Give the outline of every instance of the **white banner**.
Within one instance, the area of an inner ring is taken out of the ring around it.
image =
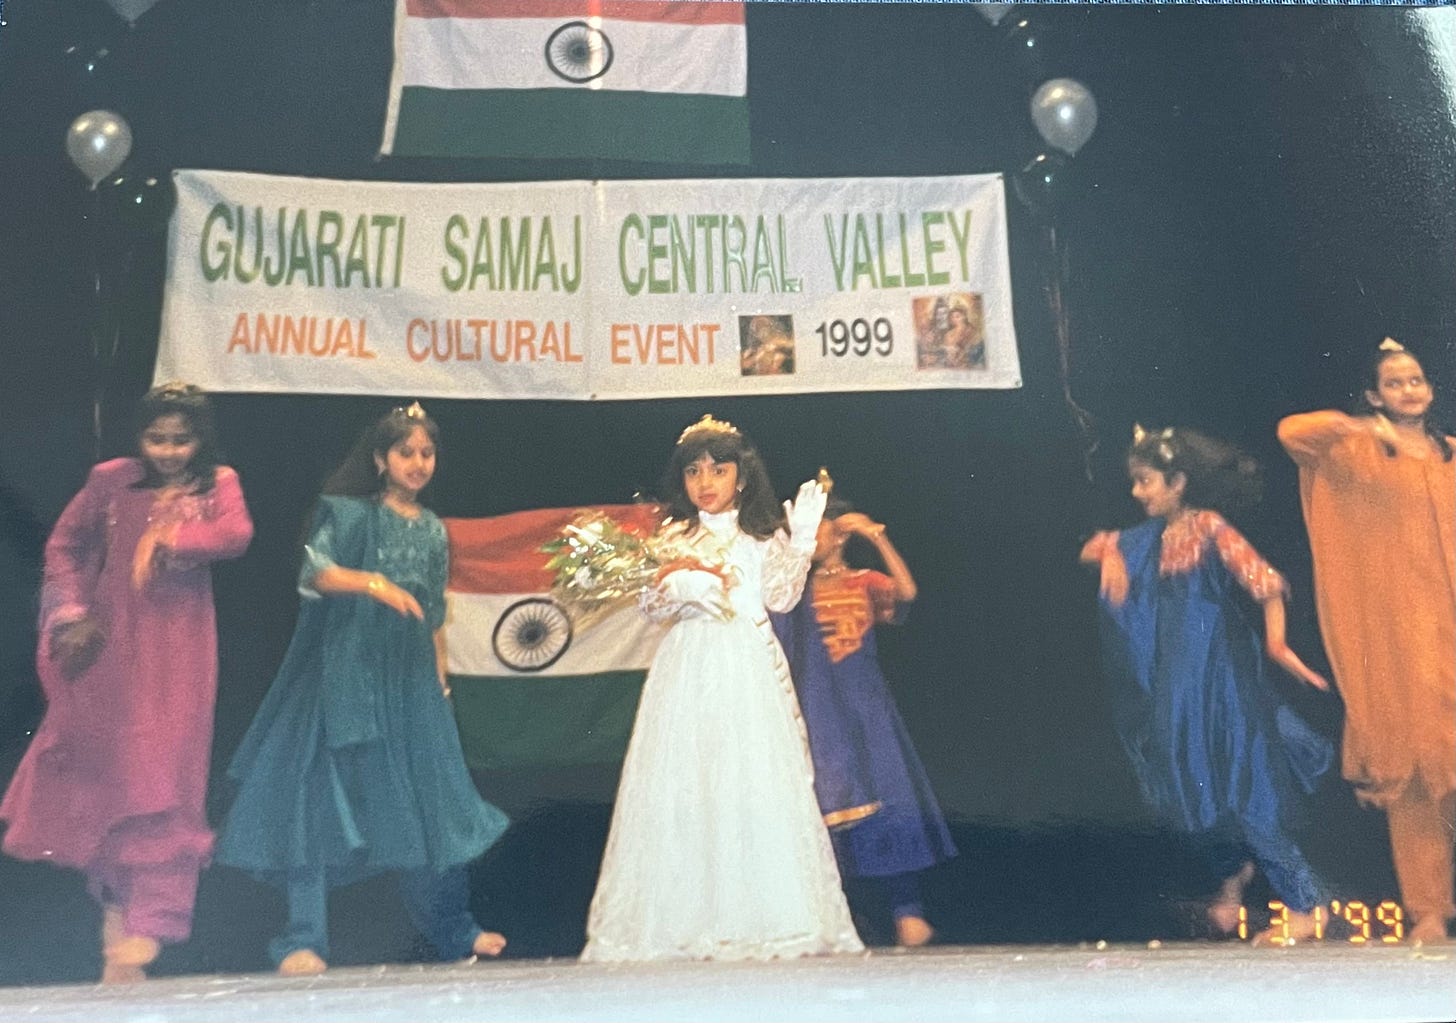
[[[739,179],[491,184],[419,184],[337,181],[206,171],[176,171],[178,204],[170,227],[167,280],[155,380],[184,379],[214,391],[378,394],[460,398],[616,399],[751,393],[1017,387],[1021,382],[1013,322],[1003,186],[1000,175],[880,179]]]

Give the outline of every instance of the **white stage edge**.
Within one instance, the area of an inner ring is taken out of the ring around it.
[[[288,979],[263,974],[160,979],[129,987],[80,986],[0,989],[0,1021],[135,1023],[293,1021],[720,1021],[1109,1021],[1269,1023],[1456,1021],[1456,948],[1448,946],[1356,945],[1322,942],[1287,948],[1258,948],[1232,942],[1090,947],[1007,946],[945,947],[760,963],[580,964],[571,960],[509,960],[488,963],[338,969],[316,978]]]

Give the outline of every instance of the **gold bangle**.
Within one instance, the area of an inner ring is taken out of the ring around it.
[[[369,593],[377,595],[383,591],[386,581],[382,575],[376,574],[368,582],[366,588]]]

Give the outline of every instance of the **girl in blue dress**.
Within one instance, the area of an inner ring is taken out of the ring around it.
[[[934,935],[921,901],[918,873],[955,856],[957,852],[923,767],[878,662],[874,627],[895,622],[918,593],[912,574],[880,525],[836,495],[830,497],[818,534],[809,586],[795,609],[773,620],[788,660],[809,733],[816,795],[844,877],[874,878],[887,897],[899,945],[912,947],[927,944]],[[844,545],[854,535],[875,547],[887,572],[851,568],[844,559]]]
[[[1305,684],[1324,691],[1330,686],[1288,647],[1285,637],[1286,582],[1218,512],[1250,503],[1258,496],[1257,466],[1230,447],[1184,428],[1150,432],[1137,428],[1128,457],[1133,497],[1145,508],[1149,521],[1127,530],[1097,533],[1083,547],[1082,561],[1099,565],[1104,666],[1113,687],[1117,729],[1146,800],[1169,824],[1199,835],[1223,883],[1207,914],[1213,927],[1226,934],[1236,929],[1243,892],[1257,864],[1290,916],[1255,937],[1257,944],[1312,936],[1322,887],[1289,829],[1300,818],[1303,799],[1332,760],[1331,743],[1304,724],[1280,698],[1265,669],[1265,657]],[[1263,644],[1250,611],[1256,605],[1262,609]]]
[[[276,678],[232,763],[229,774],[242,785],[220,838],[218,859],[287,890],[287,929],[270,944],[270,955],[283,975],[311,975],[325,970],[328,952],[327,889],[383,871],[397,872],[402,898],[413,921],[443,960],[500,954],[506,939],[480,928],[470,913],[466,867],[497,840],[509,824],[503,813],[479,797],[465,764],[448,695],[443,631],[448,555],[444,526],[418,499],[434,474],[438,428],[417,403],[386,415],[369,429],[324,487],[304,550],[298,585],[303,600],[294,637]]]

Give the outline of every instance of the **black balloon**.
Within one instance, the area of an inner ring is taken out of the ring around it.
[[[84,109],[107,105],[106,101],[114,99],[111,93],[111,80],[116,59],[112,44],[92,39],[70,43],[61,52],[59,61],[60,73],[74,101]]]
[[[1070,158],[1058,152],[1051,151],[1037,155],[1012,176],[1013,189],[1019,200],[1039,218],[1053,220],[1069,201],[1072,188],[1072,163]]]
[[[1028,79],[1040,80],[1048,76],[1052,67],[1053,59],[1050,53],[1050,38],[1045,28],[1031,17],[1023,15],[1018,17],[1014,15],[1002,24],[1004,45],[1014,62]]]
[[[164,232],[176,201],[176,192],[169,172],[141,173],[123,172],[103,182],[99,187],[102,205],[108,220],[125,234],[132,235]]]

